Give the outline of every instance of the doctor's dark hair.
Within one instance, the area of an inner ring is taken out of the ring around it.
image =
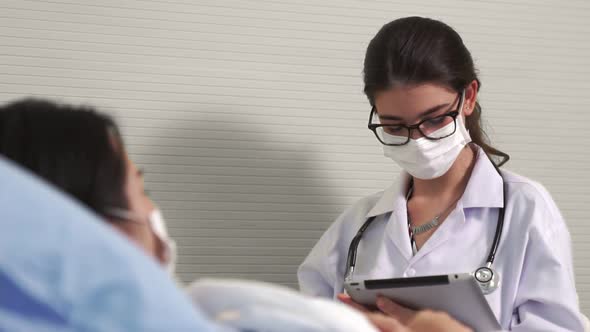
[[[450,87],[459,93],[468,86],[475,79],[481,87],[471,55],[457,32],[443,22],[431,19],[419,17],[407,17],[395,20],[383,26],[369,44],[366,53],[364,64],[364,91],[373,107],[376,94],[396,86],[429,83],[435,83]],[[500,159],[496,164],[500,166],[509,161],[509,155],[491,146],[488,138],[482,128],[481,119],[482,107],[477,101],[473,113],[466,118],[466,126],[474,143],[482,147],[488,156],[494,156]]]
[[[0,154],[31,171],[75,198],[98,214],[107,207],[128,208],[128,201],[125,192],[126,170],[126,162],[122,140],[115,124],[112,119],[88,107],[77,107],[57,104],[46,100],[34,99],[23,99],[0,107]]]

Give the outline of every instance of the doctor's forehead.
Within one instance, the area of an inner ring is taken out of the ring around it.
[[[409,85],[397,86],[377,93],[375,97],[375,107],[380,115],[410,115],[420,113],[437,106],[451,106],[457,96],[457,92],[449,88],[440,85],[432,84],[423,84],[419,85]]]

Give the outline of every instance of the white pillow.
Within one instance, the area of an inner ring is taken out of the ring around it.
[[[377,332],[376,328],[359,312],[341,303],[330,300],[305,296],[289,288],[277,285],[253,281],[222,279],[202,279],[192,283],[187,289],[189,295],[197,307],[212,319],[223,325],[243,330],[260,331],[277,331],[286,332],[290,331],[315,332],[323,331],[344,332]]]

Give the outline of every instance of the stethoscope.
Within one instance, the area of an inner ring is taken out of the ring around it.
[[[500,275],[492,267],[502,234],[506,202],[506,185],[499,170],[496,167],[496,169],[502,178],[503,186],[503,207],[499,210],[496,229],[492,245],[485,265],[478,268],[473,272],[473,276],[484,294],[489,294],[493,292],[499,287],[500,281]],[[349,247],[344,280],[348,281],[352,280],[352,276],[356,265],[357,251],[360,241],[364,233],[373,221],[375,220],[376,216],[372,216],[366,220],[352,240]]]

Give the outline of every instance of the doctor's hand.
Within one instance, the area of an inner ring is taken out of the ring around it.
[[[405,325],[393,318],[377,312],[365,314],[369,321],[381,332],[473,332],[473,330],[466,327],[445,313],[425,310],[424,311],[420,311]]]
[[[473,330],[465,326],[446,313],[427,310],[423,310],[416,313],[415,315],[407,325],[409,331],[414,332],[473,332]]]
[[[377,307],[383,312],[372,312],[367,308],[355,302],[347,295],[340,294],[337,296],[339,300],[364,313],[371,323],[375,326],[382,332],[474,332],[471,329],[466,327],[445,313],[432,311],[428,310],[416,311],[403,307],[388,299],[380,297],[377,303]]]
[[[395,318],[399,321],[404,324],[408,324],[416,315],[417,311],[408,308],[398,304],[391,300],[382,296],[378,296],[376,305],[378,309],[385,314],[391,317]]]
[[[416,314],[416,311],[405,307],[398,304],[384,297],[379,296],[376,304],[379,311],[386,315],[394,318],[403,324],[407,324]],[[357,303],[351,299],[349,295],[343,294],[338,294],[337,297],[340,301],[356,309],[366,313],[370,312],[369,308]]]

